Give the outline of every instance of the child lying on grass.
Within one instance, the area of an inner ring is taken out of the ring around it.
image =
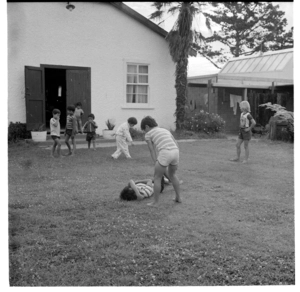
[[[129,201],[136,200],[142,200],[149,197],[153,195],[154,191],[153,186],[153,181],[150,179],[144,179],[146,180],[142,180],[136,181],[130,180],[127,186],[121,191],[120,195],[120,199]],[[164,189],[164,184],[169,182],[167,178],[163,177],[162,176],[161,183],[161,188],[160,193],[162,193]]]

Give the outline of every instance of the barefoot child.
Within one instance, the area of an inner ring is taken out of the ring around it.
[[[75,117],[74,116],[75,107],[72,105],[67,107],[67,119],[65,133],[65,142],[67,146],[69,151],[68,155],[75,155],[76,147],[75,135],[77,134],[77,122]],[[73,147],[73,151],[71,151],[71,147],[69,143],[69,139],[71,138]]]
[[[240,129],[238,137],[238,141],[236,145],[237,151],[237,157],[233,159],[229,159],[232,161],[239,161],[240,159],[241,149],[241,145],[244,141],[245,155],[245,159],[242,163],[247,163],[249,158],[249,142],[251,138],[251,135],[252,129],[256,124],[255,120],[253,118],[250,113],[250,105],[248,101],[242,101],[240,104],[240,108],[242,112],[241,114],[240,121]]]
[[[124,153],[127,159],[131,159],[132,158],[130,155],[127,141],[128,141],[130,145],[134,145],[132,141],[132,138],[129,129],[134,127],[137,123],[136,117],[132,117],[127,120],[127,122],[122,123],[118,128],[115,135],[116,135],[116,139],[117,149],[111,156],[112,156],[112,158],[116,159],[120,156],[122,152]]]
[[[59,109],[53,109],[54,110],[52,112],[53,116],[50,120],[50,135],[54,142],[51,152],[51,156],[54,157],[54,155],[56,147],[57,147],[57,151],[58,157],[61,157],[60,150],[61,150],[60,135],[60,115],[61,113]]]
[[[82,106],[81,102],[77,102],[76,104],[75,113],[74,111],[74,116],[76,117],[78,132],[81,133],[82,133],[82,116],[84,113],[83,109],[82,111]]]
[[[141,121],[141,129],[146,132],[145,137],[151,156],[155,164],[154,171],[154,201],[148,205],[158,205],[159,196],[160,182],[165,172],[168,178],[171,182],[176,193],[175,202],[181,203],[180,190],[180,183],[176,175],[177,170],[179,161],[179,150],[178,145],[172,134],[167,130],[159,127],[155,120],[152,117],[148,116]]]
[[[98,128],[98,127],[95,121],[94,122],[95,117],[92,113],[88,115],[88,121],[84,124],[83,128],[83,132],[88,134],[86,136],[86,140],[88,143],[88,149],[90,149],[90,146],[92,140],[93,145],[93,149],[95,152],[96,148],[95,144],[96,134],[96,128]]]

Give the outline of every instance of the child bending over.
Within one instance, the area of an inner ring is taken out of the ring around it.
[[[123,152],[128,160],[129,159],[133,158],[130,155],[128,147],[128,143],[130,143],[130,145],[134,145],[132,141],[132,138],[129,129],[134,127],[137,123],[137,121],[135,117],[131,117],[125,122],[120,125],[115,133],[116,137],[117,150],[112,154],[112,158],[117,159]]]
[[[145,137],[152,159],[155,164],[154,169],[154,201],[148,205],[158,205],[159,196],[160,182],[165,172],[168,178],[171,182],[175,191],[176,195],[174,201],[180,203],[181,203],[180,188],[180,183],[176,174],[179,162],[179,150],[178,145],[172,134],[167,130],[163,128],[159,128],[155,120],[152,117],[148,116],[141,121],[141,129],[146,132]]]

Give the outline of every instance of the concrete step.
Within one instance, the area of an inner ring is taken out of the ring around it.
[[[96,134],[96,143],[115,143],[115,138],[111,139],[105,139],[101,136],[98,134]],[[85,144],[87,143],[86,138],[86,134],[76,134],[76,144]],[[38,142],[40,146],[49,146],[53,144],[53,140],[49,134],[47,134],[46,141]],[[61,133],[60,139],[63,144],[65,139],[64,133]],[[31,139],[26,139],[27,142],[31,142],[33,140]]]

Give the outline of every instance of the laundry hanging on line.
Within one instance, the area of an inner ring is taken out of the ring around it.
[[[230,107],[234,107],[233,108],[234,115],[236,115],[237,107],[237,103],[241,103],[242,99],[242,96],[230,94]]]

